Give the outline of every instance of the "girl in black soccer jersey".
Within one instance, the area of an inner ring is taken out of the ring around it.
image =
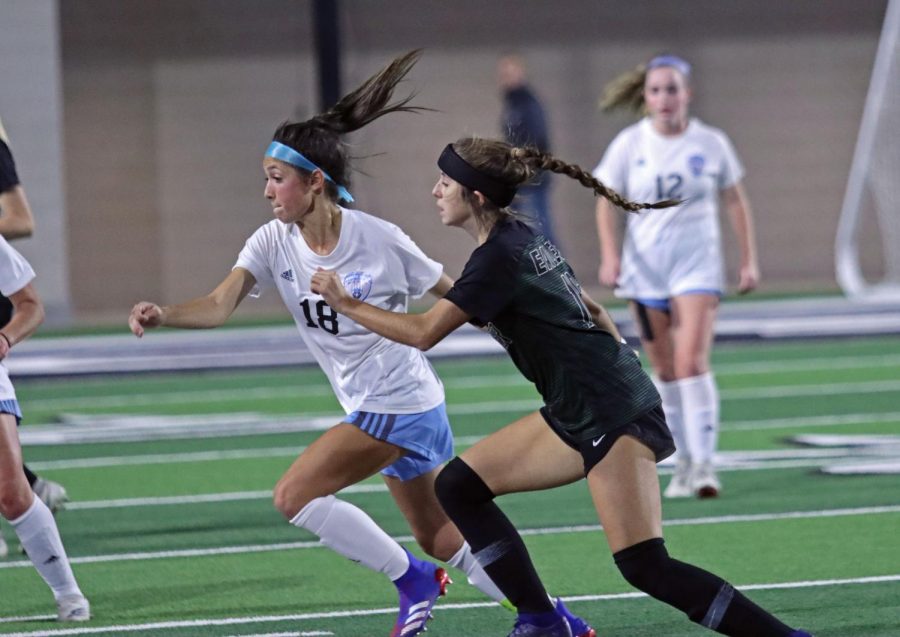
[[[415,315],[388,312],[351,298],[333,272],[321,271],[313,276],[312,285],[336,311],[390,339],[426,350],[468,321],[484,327],[502,344],[524,376],[536,384],[546,406],[492,434],[452,460],[439,475],[435,486],[440,502],[470,544],[479,562],[520,613],[510,637],[569,637],[569,628],[550,602],[519,534],[493,501],[497,495],[545,489],[573,482],[585,476],[615,561],[626,580],[639,589],[685,612],[691,620],[726,635],[746,637],[810,637],[785,625],[715,575],[669,557],[663,539],[657,462],[675,451],[656,390],[604,309],[585,296],[569,265],[551,243],[514,217],[508,207],[516,192],[539,169],[565,174],[627,211],[668,206],[673,202],[638,204],[625,200],[584,171],[531,148],[517,148],[498,141],[468,138],[446,146],[437,163],[442,172],[433,190],[443,224],[464,228],[479,244],[452,289],[426,313]]]

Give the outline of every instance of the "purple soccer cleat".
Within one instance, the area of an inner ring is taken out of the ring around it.
[[[431,610],[438,597],[446,594],[446,588],[452,582],[444,569],[432,563],[420,560],[404,549],[408,555],[410,564],[406,573],[394,582],[399,592],[399,612],[397,621],[389,637],[410,637],[426,630],[426,622],[431,616]]]
[[[537,614],[527,613],[519,613],[512,632],[507,637],[574,637],[568,622],[557,607],[556,613],[541,613]],[[538,622],[538,618],[544,619],[549,615],[555,615],[555,621],[546,626],[544,621]]]
[[[561,598],[557,598],[554,600],[556,611],[563,616],[566,620],[572,633],[572,637],[597,637],[596,631],[584,620],[580,617],[572,614],[563,602]]]

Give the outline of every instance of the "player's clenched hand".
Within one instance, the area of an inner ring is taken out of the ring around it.
[[[318,268],[311,280],[311,291],[322,296],[327,304],[336,311],[341,312],[346,308],[346,303],[353,299],[346,290],[339,275],[334,271]]]
[[[618,278],[620,274],[620,262],[618,258],[613,258],[608,257],[601,259],[601,262],[598,272],[598,279],[601,285],[612,288],[616,287]]]
[[[754,264],[748,264],[742,266],[739,271],[739,283],[738,290],[739,294],[746,294],[756,289],[759,285],[760,275],[759,268]]]
[[[163,318],[163,310],[157,304],[146,302],[138,302],[132,309],[128,320],[128,324],[133,334],[139,337],[143,336],[145,328],[152,328],[162,326]]]

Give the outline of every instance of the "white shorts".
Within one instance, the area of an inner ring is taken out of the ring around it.
[[[636,250],[633,244],[626,243],[622,258],[621,271],[615,292],[616,297],[631,299],[667,299],[694,291],[701,291],[720,295],[724,289],[724,270],[719,242],[687,237],[658,244],[652,249]]]

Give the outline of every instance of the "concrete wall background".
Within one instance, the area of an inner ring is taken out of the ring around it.
[[[425,3],[412,0],[343,1],[341,14],[345,53],[343,87],[349,90],[399,52],[419,46],[427,50],[404,87],[417,92],[416,103],[441,110],[437,113],[386,116],[350,139],[358,156],[385,153],[359,161],[351,189],[360,207],[398,223],[455,277],[473,246],[464,233],[441,227],[429,193],[437,172],[433,161],[444,144],[464,134],[497,136],[500,102],[494,76],[497,56],[514,49],[529,63],[531,83],[543,99],[549,115],[555,152],[562,158],[591,169],[628,117],[600,115],[595,106],[605,81],[661,50],[674,50],[695,64],[695,115],[730,134],[747,168],[746,185],[756,213],[765,290],[814,290],[834,287],[833,242],[886,1],[800,0],[686,0],[680,3],[512,0]],[[262,195],[261,155],[276,125],[285,118],[312,115],[317,102],[310,27],[311,3],[301,0],[59,0],[66,210],[67,269],[75,313],[80,320],[121,316],[140,298],[170,303],[207,292],[226,275],[245,239],[271,215]],[[552,200],[562,247],[586,286],[596,294],[597,247],[591,194],[567,179],[555,178]],[[11,137],[23,139],[29,127],[3,115]],[[246,304],[242,311],[274,311],[277,298]],[[37,189],[38,179],[29,166],[21,176],[30,193]],[[866,239],[876,243],[877,228],[867,228]]]
[[[36,217],[34,238],[15,242],[15,247],[26,257],[35,269],[40,292],[48,315],[58,322],[71,321],[72,303],[70,293],[68,230],[65,202],[64,175],[63,103],[61,77],[61,56],[58,29],[58,8],[55,0],[4,0],[0,5],[0,112],[10,138],[20,179],[26,186],[26,195]]]

